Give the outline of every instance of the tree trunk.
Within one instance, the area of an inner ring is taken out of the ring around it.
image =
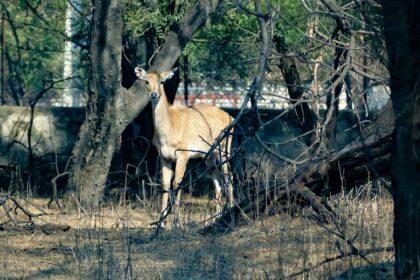
[[[209,15],[223,3],[223,0],[210,0],[208,1],[198,0],[187,12],[182,22],[173,24],[168,35],[167,39],[164,44],[158,55],[152,63],[151,70],[169,70],[177,60],[181,54],[181,52],[186,45],[191,39],[195,32],[203,26]]]
[[[336,129],[338,110],[339,101],[338,99],[343,87],[343,81],[350,67],[351,61],[351,53],[355,47],[354,34],[352,34],[350,25],[346,18],[335,1],[329,0],[321,0],[325,7],[332,13],[336,15],[334,19],[336,23],[336,28],[331,36],[331,41],[338,36],[339,32],[349,37],[349,45],[346,49],[336,43],[335,53],[334,68],[335,72],[331,82],[331,90],[328,94],[327,99],[327,107],[328,109],[323,126],[323,130],[321,134],[320,147],[321,148],[328,152],[334,149],[336,144]]]
[[[331,83],[333,86],[327,96],[327,113],[326,120],[324,124],[321,142],[321,147],[328,151],[334,150],[336,143],[336,137],[337,119],[339,107],[339,97],[342,91],[344,78],[341,71],[342,67],[346,60],[348,50],[337,46],[335,52],[334,69],[335,73],[332,78]]]
[[[121,94],[120,77],[120,70],[122,38],[122,9],[118,1],[96,1],[95,4],[92,25],[89,83],[90,97],[87,109],[87,117],[79,133],[79,138],[73,151],[73,169],[69,179],[69,184],[77,189],[77,197],[83,207],[91,209],[98,207],[106,181],[108,168],[117,145],[122,122],[119,110],[123,110],[121,104],[117,104],[117,96]],[[113,27],[108,29],[108,25]]]
[[[148,100],[141,83],[135,81],[129,91],[121,86],[121,79],[122,19],[122,8],[117,0],[105,1],[96,0],[92,23],[92,29],[89,83],[90,94],[87,109],[87,117],[79,132],[79,138],[75,145],[72,155],[71,168],[69,174],[68,187],[70,191],[76,191],[76,198],[83,207],[90,209],[97,208],[102,197],[110,164],[114,153],[119,144],[120,135],[129,122],[135,118],[146,105]]]
[[[186,105],[189,105],[189,100],[188,102],[189,96],[189,90],[188,92],[189,86],[189,69],[188,56],[186,55],[184,55],[183,59],[183,63],[184,81],[184,101]]]
[[[113,154],[119,144],[120,136],[127,124],[134,120],[150,100],[145,93],[145,84],[136,80],[128,90],[121,86],[122,15],[124,14],[119,0],[109,0],[105,1],[95,0],[91,34],[91,68],[89,84],[90,92],[90,97],[87,109],[87,117],[79,132],[79,137],[72,154],[72,160],[69,174],[68,187],[69,191],[76,191],[76,198],[82,206],[91,209],[97,208],[102,197],[106,182],[108,172]],[[218,0],[200,1],[187,11],[185,18],[181,24],[175,24],[176,28],[172,30],[152,65],[152,69],[161,71],[170,69],[178,59],[183,48],[189,42],[196,31],[203,26],[210,13],[216,9],[223,1]]]
[[[419,241],[420,231],[420,106],[420,22],[417,16],[417,12],[420,8],[420,1],[383,0],[383,7],[385,40],[387,45],[390,76],[391,97],[396,118],[391,160],[392,187],[394,196],[394,211],[395,215],[394,232],[395,254],[395,275],[397,279],[417,279],[420,274],[420,245]]]
[[[291,99],[291,103],[294,104],[299,101],[303,99],[304,89],[301,83],[299,74],[295,60],[296,59],[284,56],[280,60],[279,66],[281,70],[282,74],[287,85],[288,92]],[[303,102],[296,106],[295,111],[298,123],[301,129],[302,134],[305,134],[306,132],[313,131],[304,137],[303,138],[307,146],[309,146],[317,140],[317,134],[315,130],[318,121],[315,114],[312,110],[309,102]],[[275,36],[273,41],[278,52],[285,54],[287,50],[285,43],[281,37]]]
[[[1,90],[0,105],[6,104],[5,99],[6,92],[6,88],[5,81],[7,80],[6,75],[6,66],[5,68],[6,57],[5,53],[6,49],[6,45],[5,22],[6,22],[5,17],[5,13],[6,12],[2,11],[1,24],[1,67]]]

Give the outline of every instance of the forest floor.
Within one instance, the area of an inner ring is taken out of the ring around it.
[[[116,206],[108,205],[98,212],[90,215],[73,212],[64,213],[46,208],[47,200],[35,199],[30,201],[50,214],[32,220],[38,225],[46,224],[69,225],[71,229],[65,230],[26,229],[18,227],[0,227],[0,279],[285,279],[390,279],[392,272],[393,252],[379,249],[392,245],[392,234],[393,212],[392,201],[388,195],[366,199],[356,194],[333,198],[343,219],[341,225],[321,225],[309,217],[310,208],[294,215],[278,214],[259,219],[236,229],[232,233],[200,236],[199,231],[208,221],[208,200],[189,198],[185,200],[181,218],[181,228],[173,229],[169,227],[154,238],[155,228],[151,223],[157,220],[157,212],[142,206],[129,204]],[[362,256],[346,255],[352,251],[350,244],[361,251],[374,249],[378,252]],[[39,210],[27,206],[34,214]],[[344,241],[342,235],[351,238]]]

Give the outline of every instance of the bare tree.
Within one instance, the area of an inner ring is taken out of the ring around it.
[[[87,108],[87,118],[80,131],[78,140],[73,151],[71,168],[69,174],[68,186],[70,190],[76,190],[76,197],[84,207],[96,208],[101,200],[107,177],[108,171],[112,157],[119,143],[120,136],[126,126],[139,114],[149,101],[144,89],[144,84],[136,81],[128,90],[121,86],[121,74],[122,24],[123,7],[119,0],[103,1],[95,0],[94,5],[94,13],[92,18],[90,76],[89,86],[90,90],[90,96]],[[223,1],[218,0],[210,1],[197,1],[193,6],[189,8],[183,20],[172,25],[165,43],[151,65],[151,69],[163,71],[171,68],[179,57],[182,50],[191,39],[194,33],[203,26],[210,13],[216,9]]]

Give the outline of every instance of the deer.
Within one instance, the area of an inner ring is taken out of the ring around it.
[[[135,67],[135,73],[138,78],[146,82],[146,91],[151,100],[153,119],[154,133],[152,142],[159,154],[161,166],[162,196],[160,218],[160,227],[164,227],[164,219],[173,207],[176,222],[179,215],[179,210],[181,195],[180,185],[185,173],[188,161],[195,158],[202,158],[211,176],[215,194],[216,206],[216,214],[221,212],[221,204],[222,188],[226,193],[226,206],[233,207],[233,189],[228,159],[230,153],[232,138],[230,134],[218,141],[217,146],[212,148],[212,152],[208,154],[218,137],[226,127],[232,123],[233,117],[226,112],[216,106],[202,104],[191,106],[176,103],[171,105],[168,100],[164,87],[164,83],[173,77],[178,68],[162,72],[152,71],[148,72],[140,67]],[[175,202],[173,205],[173,198],[171,194],[175,194]],[[221,171],[217,168],[222,165]],[[171,168],[174,163],[175,169]]]

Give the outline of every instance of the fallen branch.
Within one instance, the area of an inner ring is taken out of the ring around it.
[[[389,175],[389,162],[394,120],[390,101],[376,117],[371,126],[362,131],[360,136],[352,142],[337,152],[316,157],[297,170],[289,179],[279,184],[272,184],[268,189],[264,189],[237,203],[232,208],[225,211],[215,223],[201,230],[203,234],[224,232],[229,231],[242,221],[243,213],[252,217],[252,213],[264,212],[264,208],[271,205],[275,202],[283,202],[294,199],[299,206],[310,206],[320,215],[321,219],[330,219],[331,214],[327,204],[323,202],[323,198],[337,194],[344,190],[348,191],[369,181],[377,178]]]
[[[306,268],[300,271],[289,275],[284,278],[286,279],[293,279],[298,276],[302,275],[309,272],[314,269],[318,268],[328,263],[348,257],[353,256],[365,256],[376,253],[387,252],[393,252],[394,250],[394,246],[387,246],[389,247],[369,248],[371,249],[360,250],[357,252],[353,252],[353,251],[343,254],[328,258],[327,258],[321,262],[318,263],[313,266]]]
[[[50,215],[49,214],[28,200],[21,197],[20,199],[24,200],[26,204],[29,204],[33,207],[39,211],[39,213],[34,213],[26,207],[19,202],[17,198],[12,195],[14,194],[0,194],[0,204],[4,212],[4,221],[0,223],[0,230],[21,231],[32,231],[39,230],[47,234],[57,231],[66,231],[70,229],[70,225],[63,225],[47,223],[41,224],[37,224],[32,220],[35,218],[39,218],[42,216]],[[18,218],[17,210],[19,210],[25,215],[26,219]]]

